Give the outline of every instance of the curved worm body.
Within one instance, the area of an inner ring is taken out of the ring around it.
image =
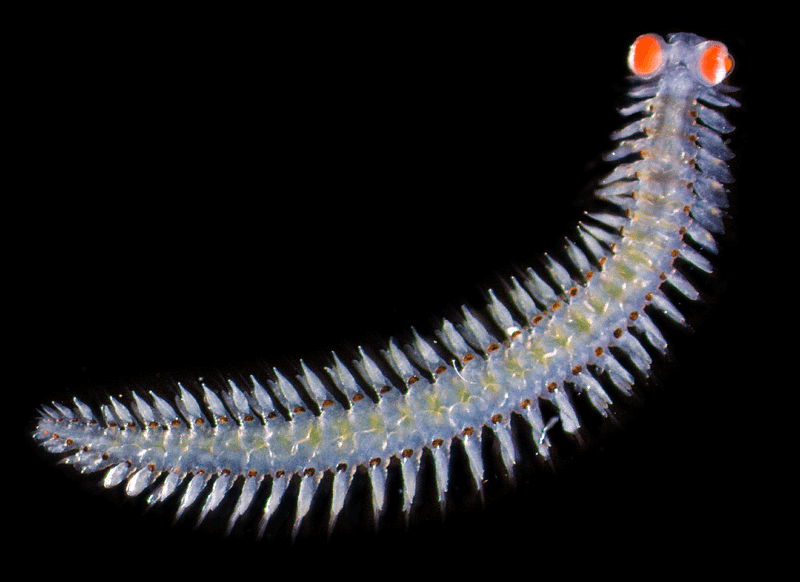
[[[475,482],[480,489],[484,471],[480,444],[484,426],[495,432],[508,473],[513,473],[519,447],[511,431],[512,414],[521,415],[529,425],[539,455],[549,457],[548,431],[558,422],[566,433],[576,434],[582,426],[572,400],[581,393],[601,415],[609,415],[613,391],[630,394],[636,372],[647,375],[652,360],[640,338],[662,353],[668,345],[651,316],[654,312],[682,325],[683,316],[662,291],[667,284],[692,301],[699,295],[676,267],[678,257],[704,271],[712,271],[706,255],[717,252],[713,234],[723,231],[722,209],[726,207],[726,184],[733,180],[725,162],[733,155],[720,136],[734,129],[716,109],[738,105],[723,82],[733,64],[723,44],[681,32],[664,40],[656,35],[643,35],[632,45],[628,63],[637,80],[629,93],[632,103],[621,112],[632,120],[612,137],[620,142],[608,158],[618,164],[595,193],[606,209],[586,215],[564,242],[565,262],[544,256],[544,273],[529,268],[523,277],[511,279],[503,292],[489,292],[490,302],[482,314],[462,308],[459,320],[443,321],[436,337],[424,338],[414,332],[414,341],[404,346],[393,340],[376,353],[361,350],[358,358],[345,362],[334,354],[328,367],[317,371],[301,362],[293,375],[275,370],[272,379],[251,377],[246,386],[229,380],[229,389],[218,393],[204,386],[200,395],[180,387],[174,402],[154,393],[134,395],[127,405],[113,398],[96,410],[76,399],[71,408],[58,403],[43,407],[34,436],[48,451],[71,454],[64,459],[82,472],[106,471],[103,482],[107,488],[123,484],[131,497],[148,491],[148,503],[159,503],[179,491],[178,517],[197,503],[201,521],[233,489],[238,493],[228,529],[248,510],[260,488],[270,487],[261,522],[262,532],[296,475],[301,478],[293,532],[298,531],[326,471],[333,474],[329,528],[333,528],[357,469],[363,466],[369,475],[376,519],[384,505],[389,460],[400,462],[405,512],[413,504],[421,458],[427,450],[432,456],[439,501],[443,504],[448,488],[451,447],[455,438],[462,441]]]

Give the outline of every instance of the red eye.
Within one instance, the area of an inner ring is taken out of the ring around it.
[[[729,55],[725,45],[718,42],[708,42],[700,45],[701,51],[697,66],[697,70],[702,79],[707,83],[711,85],[715,85],[722,81],[733,68],[733,61]]]
[[[660,72],[664,64],[663,40],[658,35],[652,34],[646,34],[638,37],[634,42],[631,47],[628,59],[629,67],[633,73],[642,78],[649,78]]]

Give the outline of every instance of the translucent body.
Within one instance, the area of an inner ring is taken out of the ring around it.
[[[531,269],[525,278],[508,282],[511,292],[501,300],[494,296],[482,319],[464,309],[461,321],[443,322],[437,341],[417,336],[412,346],[398,346],[393,340],[379,357],[362,356],[346,364],[334,355],[332,367],[316,372],[303,365],[300,377],[291,380],[279,372],[267,388],[254,381],[219,394],[205,388],[201,403],[183,387],[174,405],[155,395],[135,397],[130,407],[113,400],[97,414],[85,405],[45,407],[35,436],[51,451],[76,451],[68,460],[85,472],[108,469],[103,482],[110,487],[124,482],[129,495],[138,495],[160,478],[149,499],[154,503],[170,496],[187,477],[192,476],[181,497],[179,515],[203,498],[200,518],[217,507],[237,478],[246,481],[231,517],[231,526],[248,506],[267,475],[273,485],[263,516],[266,524],[293,474],[301,475],[295,532],[326,470],[335,474],[331,519],[333,525],[357,466],[367,467],[372,481],[374,510],[380,512],[389,458],[400,460],[407,509],[413,501],[417,474],[424,448],[432,450],[440,499],[446,494],[450,445],[455,437],[463,440],[476,485],[482,483],[481,432],[484,425],[497,433],[507,470],[513,471],[516,452],[510,429],[512,412],[528,419],[539,454],[548,455],[547,430],[557,421],[571,434],[581,429],[567,385],[584,394],[602,415],[613,401],[598,378],[605,372],[619,391],[629,392],[633,377],[608,348],[619,348],[643,374],[650,368],[650,356],[630,330],[637,329],[657,351],[666,349],[666,341],[644,310],[649,304],[680,323],[681,315],[660,290],[669,283],[691,300],[698,295],[674,267],[677,256],[707,271],[710,263],[683,240],[687,235],[708,252],[716,250],[711,233],[722,231],[721,210],[726,205],[724,184],[732,179],[724,162],[732,155],[718,135],[733,128],[709,106],[736,105],[721,89],[709,85],[709,75],[697,75],[698,49],[707,41],[685,34],[672,36],[669,44],[647,37],[663,53],[646,67],[646,82],[632,89],[631,97],[640,100],[623,111],[626,116],[641,116],[613,136],[622,140],[608,159],[622,162],[602,183],[597,195],[615,205],[620,211],[586,216],[566,245],[569,265],[545,258],[550,285]],[[559,414],[554,420],[544,417],[541,405],[548,400]],[[390,375],[402,379],[405,384],[392,383]]]

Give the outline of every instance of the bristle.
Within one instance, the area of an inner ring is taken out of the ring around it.
[[[226,531],[226,535],[229,535],[238,520],[249,508],[263,480],[263,476],[259,475],[257,476],[246,476],[244,484],[241,493],[234,509],[230,517]]]
[[[292,539],[296,538],[301,523],[310,508],[311,502],[319,484],[323,472],[307,472],[303,476],[300,485],[295,519],[292,530]]]
[[[281,500],[287,489],[289,478],[284,474],[273,477],[271,491],[266,503],[260,523],[259,528],[259,537],[263,536],[265,530],[270,518],[277,508]]]
[[[175,518],[176,523],[186,511],[190,507],[195,503],[205,487],[210,476],[206,474],[193,474],[182,497]]]

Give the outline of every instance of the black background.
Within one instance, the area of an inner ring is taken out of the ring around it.
[[[31,36],[20,72],[18,119],[23,127],[15,154],[22,179],[14,190],[25,211],[6,217],[27,227],[11,244],[13,304],[12,344],[13,442],[24,458],[13,470],[24,513],[15,524],[23,536],[56,558],[82,555],[135,572],[166,562],[201,572],[238,571],[260,559],[259,575],[285,567],[303,572],[318,565],[349,571],[427,556],[495,564],[519,560],[544,565],[595,550],[618,559],[647,548],[675,547],[680,553],[707,553],[710,541],[733,543],[755,510],[745,502],[755,451],[743,403],[757,388],[740,356],[752,297],[753,247],[762,226],[754,185],[760,89],[754,80],[756,43],[740,28],[686,28],[726,43],[738,63],[732,78],[746,107],[732,113],[735,184],[731,214],[715,276],[697,281],[708,302],[685,308],[697,332],[668,331],[673,358],[656,366],[662,387],[649,386],[622,431],[613,433],[555,473],[531,472],[515,491],[492,497],[486,509],[464,509],[443,522],[423,521],[406,533],[392,531],[287,544],[169,526],[169,515],[142,514],[141,504],[112,493],[94,494],[96,480],[77,479],[67,467],[56,467],[28,438],[37,404],[78,394],[93,403],[103,395],[205,377],[212,385],[224,375],[291,365],[299,357],[322,365],[329,350],[404,333],[411,324],[429,333],[437,316],[463,301],[480,306],[482,289],[557,243],[583,211],[575,200],[606,168],[599,159],[620,119],[615,112],[625,86],[627,46],[641,32],[672,32],[647,24],[585,30],[522,26],[512,15],[499,21],[399,26],[395,21],[316,29],[304,20],[258,32],[239,22],[130,27],[120,22]]]

